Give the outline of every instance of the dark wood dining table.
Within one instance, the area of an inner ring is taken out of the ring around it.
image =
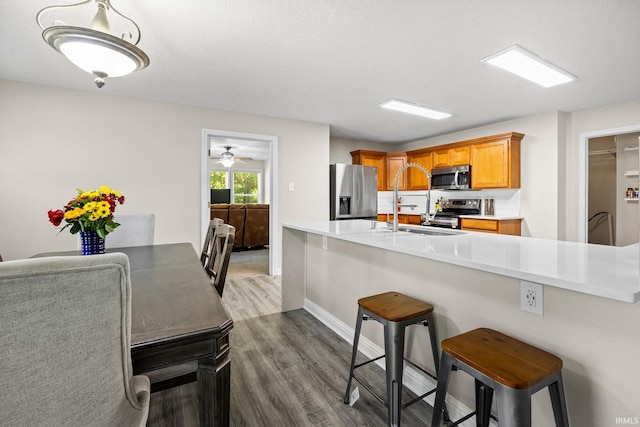
[[[126,254],[130,260],[132,294],[131,303],[131,354],[134,374],[143,374],[192,362],[197,362],[197,372],[194,376],[182,375],[180,381],[169,379],[159,383],[152,382],[152,392],[192,380],[197,380],[200,426],[228,426],[230,419],[230,351],[229,332],[233,326],[233,322],[222,305],[221,298],[211,286],[208,278],[192,245],[188,243],[171,244],[107,249],[107,252],[121,252]],[[37,256],[79,255],[78,251],[38,254]]]

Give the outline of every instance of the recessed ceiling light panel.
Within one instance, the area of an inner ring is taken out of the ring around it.
[[[573,75],[551,63],[545,61],[535,54],[525,49],[518,45],[515,45],[482,59],[482,62],[486,62],[529,80],[547,88],[576,80],[578,78]]]
[[[451,113],[448,113],[427,108],[417,104],[405,101],[394,99],[392,99],[377,105],[382,108],[389,109],[406,113],[438,120],[451,117]]]

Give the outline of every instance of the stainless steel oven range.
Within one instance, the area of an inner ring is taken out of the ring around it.
[[[430,223],[431,226],[450,228],[460,228],[460,215],[475,215],[480,214],[480,199],[448,199],[441,202],[442,211],[436,212],[435,218]]]

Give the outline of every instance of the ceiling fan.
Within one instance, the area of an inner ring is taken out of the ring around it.
[[[219,156],[211,157],[219,160],[215,163],[221,163],[225,167],[229,168],[237,161],[254,160],[250,158],[240,158],[235,156],[230,150],[233,147],[229,146],[225,146],[225,151]]]

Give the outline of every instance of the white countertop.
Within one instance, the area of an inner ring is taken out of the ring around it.
[[[633,303],[640,302],[640,244],[623,247],[615,247],[526,237],[457,231],[439,228],[401,225],[409,228],[427,229],[455,234],[446,236],[432,236],[406,232],[393,233],[383,222],[376,222],[376,229],[371,229],[372,221],[363,220],[300,222],[283,224],[283,227],[343,240],[497,274],[606,298]]]

